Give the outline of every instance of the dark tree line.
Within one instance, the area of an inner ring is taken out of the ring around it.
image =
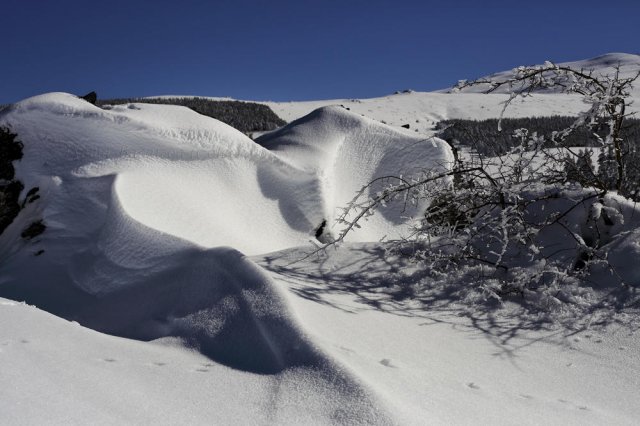
[[[126,98],[97,100],[96,105],[100,106],[135,103],[163,104],[185,106],[200,114],[217,119],[245,133],[272,130],[285,125],[285,121],[278,117],[268,106],[251,102],[233,101],[221,101],[195,97],[178,97],[174,98]]]
[[[564,157],[565,171],[568,181],[578,182],[583,186],[591,186],[611,190],[616,190],[617,172],[617,165],[613,147],[609,146],[602,149],[596,157],[590,147],[577,152],[577,157]],[[618,192],[622,195],[635,201],[640,201],[640,152],[638,145],[628,146],[624,145],[623,162],[625,174],[622,184]]]
[[[459,145],[472,147],[480,154],[488,156],[502,155],[520,144],[520,139],[513,137],[516,130],[525,128],[535,131],[547,141],[546,147],[553,147],[551,140],[551,134],[559,129],[569,128],[577,118],[566,116],[553,116],[549,117],[503,118],[499,124],[499,119],[477,120],[466,120],[458,119],[441,121],[435,125],[441,138]],[[563,146],[584,147],[596,147],[601,145],[590,129],[586,127],[579,127],[566,137]],[[640,119],[627,119],[622,130],[622,137],[634,146],[640,145]],[[608,130],[607,128],[596,129],[602,139]]]
[[[521,144],[521,139],[513,135],[518,130],[524,128],[534,130],[544,138],[544,148],[554,148],[551,136],[556,130],[569,127],[577,119],[566,116],[552,116],[550,117],[532,117],[512,119],[502,119],[499,130],[499,119],[479,120],[447,120],[439,122],[436,126],[440,137],[457,147],[464,146],[470,147],[483,156],[494,156],[503,155]],[[611,190],[617,189],[617,165],[614,147],[610,145],[603,147],[594,163],[590,147],[602,147],[602,144],[588,127],[577,127],[563,141],[563,147],[584,147],[585,149],[578,151],[578,156],[567,156],[563,158],[566,180],[577,182],[585,186],[591,186]],[[622,146],[622,159],[625,175],[618,193],[640,202],[640,120],[627,118],[621,130]],[[608,128],[595,129],[601,140],[605,138]]]

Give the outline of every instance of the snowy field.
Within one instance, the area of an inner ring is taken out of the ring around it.
[[[445,142],[431,136],[434,122],[452,118],[491,118],[499,116],[505,95],[418,93],[411,92],[373,99],[266,104],[291,124],[254,140],[224,124],[182,107],[145,104],[118,105],[106,111],[66,93],[50,93],[25,100],[0,113],[0,125],[9,126],[24,144],[24,158],[16,164],[16,176],[28,188],[39,187],[40,199],[28,205],[0,237],[0,424],[34,424],[482,424],[635,425],[640,417],[640,317],[636,309],[595,309],[563,312],[532,311],[511,300],[490,308],[462,282],[450,288],[426,286],[423,270],[389,255],[380,239],[402,236],[425,207],[391,203],[366,222],[337,249],[308,256],[320,241],[340,232],[332,223],[359,188],[380,176],[447,170],[454,158]],[[620,272],[628,282],[639,285],[640,213],[634,205],[621,203],[625,222],[615,231],[626,238],[612,249],[620,259]],[[574,114],[586,109],[579,97],[544,93],[514,104],[507,116]],[[45,233],[30,241],[19,236],[26,225],[40,218],[48,225]]]

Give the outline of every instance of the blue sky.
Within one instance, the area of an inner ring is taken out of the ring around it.
[[[3,22],[0,28],[3,44],[0,65],[0,103],[13,102],[42,92],[61,91],[82,94],[95,89],[101,98],[171,94],[227,96],[243,99],[274,100],[374,97],[404,89],[431,90],[446,87],[463,78],[471,78],[525,64],[582,59],[610,52],[640,53],[640,0],[497,1],[489,0],[394,1],[368,0],[279,1],[237,0],[206,1],[186,0],[176,1],[0,0]]]

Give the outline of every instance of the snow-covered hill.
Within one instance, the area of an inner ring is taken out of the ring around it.
[[[346,245],[323,256],[307,256],[324,221],[323,238],[331,238],[332,222],[360,188],[378,176],[447,170],[453,160],[446,144],[431,136],[433,123],[442,119],[498,117],[505,95],[407,93],[372,99],[267,104],[290,124],[254,140],[224,124],[182,107],[142,104],[119,105],[105,111],[69,94],[54,93],[27,99],[0,113],[0,125],[9,127],[24,144],[24,158],[16,164],[16,176],[27,188],[38,187],[41,198],[26,207],[0,237],[0,416],[7,424],[179,424],[464,424],[480,422],[498,424],[633,424],[640,415],[636,374],[640,369],[639,320],[627,312],[592,312],[569,329],[506,305],[501,313],[477,311],[456,299],[457,294],[433,289],[413,301],[421,269],[390,258],[379,238],[401,235],[425,207],[392,203],[361,226]],[[544,94],[515,103],[508,116],[574,114],[586,107],[578,97]],[[48,226],[43,234],[30,240],[21,237],[22,229],[38,218]],[[627,232],[629,242],[616,250],[633,260],[640,255],[633,232]],[[623,273],[636,277],[629,267]]]
[[[464,93],[453,96],[445,93],[423,92],[408,92],[378,98],[362,99],[346,99],[300,102],[265,102],[277,114],[286,121],[292,121],[302,117],[323,106],[342,106],[355,113],[398,127],[409,125],[409,131],[423,135],[431,135],[434,125],[441,120],[452,119],[480,119],[499,118],[503,110],[503,104],[508,95]],[[518,117],[564,115],[575,115],[587,108],[579,96],[538,94],[525,100],[519,100],[511,105],[504,115],[506,117]]]
[[[71,95],[56,93],[27,99],[4,112],[1,119],[24,142],[24,156],[15,175],[28,187],[40,187],[41,199],[28,206],[0,237],[3,272],[0,282],[0,295],[25,301],[94,330],[141,340],[177,338],[185,349],[196,349],[220,369],[220,380],[235,381],[235,375],[252,375],[260,390],[237,400],[240,405],[254,405],[261,399],[277,399],[255,411],[278,423],[320,422],[373,423],[392,418],[383,401],[362,380],[344,368],[305,334],[289,304],[283,287],[243,254],[264,253],[308,243],[323,220],[329,220],[355,190],[376,176],[404,167],[410,172],[421,167],[446,168],[449,154],[444,142],[419,138],[337,108],[325,109],[303,123],[294,123],[281,131],[303,135],[297,141],[299,148],[316,146],[326,156],[315,164],[295,159],[293,143],[288,149],[269,151],[228,126],[180,107],[139,104],[103,110]],[[361,238],[378,239],[406,222],[390,205],[389,214],[363,228]],[[318,401],[318,410],[279,408],[276,400],[288,394]],[[2,410],[15,419],[20,413],[12,410],[30,394],[3,388]],[[83,408],[69,418],[82,423],[96,409],[90,396],[69,391]],[[22,229],[35,218],[41,218],[47,226],[45,234],[31,241],[20,237]],[[13,368],[23,369],[26,356],[2,371],[4,383],[13,378]],[[22,331],[41,336],[39,319]],[[306,131],[325,127],[325,139]],[[19,324],[11,309],[4,324]],[[210,419],[204,412],[193,414],[200,423]],[[272,134],[272,143],[283,145],[286,141]],[[113,417],[127,420],[128,408]],[[363,143],[379,137],[378,146]],[[98,422],[109,422],[111,415],[103,415]]]
[[[503,102],[507,99],[506,88],[502,88],[491,94],[482,94],[488,87],[478,84],[456,92],[454,97],[449,95],[450,88],[435,92],[420,92],[408,91],[378,98],[362,99],[341,99],[299,102],[263,102],[286,121],[292,121],[310,113],[317,108],[330,105],[341,105],[356,113],[399,127],[409,125],[409,130],[429,135],[434,124],[444,119],[472,119],[479,120],[499,117],[503,111]],[[504,112],[504,117],[517,117],[567,115],[575,115],[587,108],[581,97],[576,95],[564,95],[558,96],[552,90],[546,93],[539,93],[527,99],[518,99]],[[620,76],[624,78],[635,76],[640,70],[640,56],[632,54],[612,53],[587,60],[562,63],[558,65],[570,66],[575,69],[593,70],[594,75],[614,74],[616,66],[620,65]],[[514,74],[509,70],[483,77],[469,76],[470,79],[503,79]],[[640,80],[632,92],[633,97],[640,98]],[[636,104],[631,107],[631,112],[639,111],[640,106]]]
[[[594,76],[599,77],[608,75],[613,76],[619,67],[619,78],[631,78],[636,76],[640,71],[640,55],[621,53],[609,53],[594,58],[576,61],[558,63],[557,65],[571,68],[579,71],[592,72]],[[514,70],[508,70],[482,77],[471,77],[471,79],[502,81],[514,76]],[[490,86],[480,84],[479,85],[467,87],[460,90],[463,93],[481,93],[487,90]],[[632,93],[634,97],[640,97],[640,83],[635,85]],[[509,89],[505,86],[496,90],[494,93],[507,93]],[[549,93],[559,92],[559,88],[548,88],[543,91]],[[446,89],[442,92],[450,91],[452,89]],[[531,65],[529,64],[519,64],[522,65]]]

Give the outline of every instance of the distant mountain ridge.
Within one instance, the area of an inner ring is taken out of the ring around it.
[[[602,76],[614,73],[617,66],[619,66],[620,72],[620,76],[624,78],[632,77],[640,72],[640,55],[624,53],[609,53],[592,58],[583,60],[565,62],[554,62],[556,65],[569,67],[578,70],[591,71],[597,76]],[[515,74],[514,69],[499,72],[482,77],[476,78],[471,78],[468,80],[485,80],[502,81],[511,77]],[[483,93],[489,88],[489,84],[480,84],[472,87],[467,87],[457,92],[459,93]],[[640,95],[640,81],[634,88],[632,95],[635,97]],[[550,89],[539,90],[538,93],[558,93],[558,89],[548,88]],[[496,89],[493,93],[508,93],[509,89],[506,87]],[[451,93],[453,88],[449,88],[438,92]]]

